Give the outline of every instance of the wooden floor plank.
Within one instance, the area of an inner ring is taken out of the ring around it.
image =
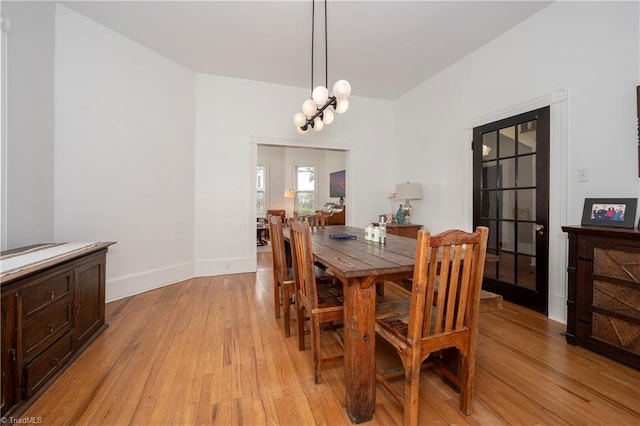
[[[345,393],[342,363],[330,364],[323,368],[323,383],[314,385],[310,350],[298,351],[296,336],[284,338],[281,319],[276,321],[273,312],[272,277],[270,253],[258,253],[258,273],[197,278],[110,303],[106,311],[109,327],[23,415],[42,417],[45,424],[132,425],[164,424],[277,425],[350,424],[345,411]],[[571,424],[638,425],[640,417],[640,372],[580,347],[567,345],[562,334],[566,327],[539,314],[506,302],[502,310],[482,313],[480,319],[474,413],[467,417],[458,410],[458,396],[435,372],[425,371],[421,375],[420,424],[497,425]],[[370,425],[402,425],[402,409],[378,386],[374,417]],[[384,364],[398,362],[393,353],[378,345],[377,359]],[[336,352],[339,348],[329,333],[323,333],[323,349]],[[385,298],[406,297],[406,293],[394,292],[394,285],[385,288]]]

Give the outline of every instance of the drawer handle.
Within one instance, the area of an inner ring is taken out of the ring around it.
[[[59,358],[57,357],[55,357],[51,359],[50,364],[51,366],[55,366],[59,364]]]
[[[55,296],[55,295],[54,291],[49,291],[47,294],[49,295],[51,300],[53,300]]]
[[[53,325],[48,325],[47,327],[47,331],[49,335],[53,333],[55,329]]]

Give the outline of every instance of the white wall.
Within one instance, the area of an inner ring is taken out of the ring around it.
[[[335,121],[320,132],[298,135],[291,119],[308,95],[308,90],[279,85],[201,74],[197,74],[195,255],[196,259],[196,276],[255,270],[255,169],[257,162],[257,143],[285,146],[298,146],[349,150],[347,184],[358,189],[350,192],[347,222],[361,226],[377,217],[379,212],[388,210],[388,202],[390,166],[395,153],[391,145],[393,126],[392,102],[356,97],[350,98],[351,107],[345,114],[337,115]]]
[[[54,200],[53,177],[54,163],[53,159],[54,143],[54,46],[55,4],[46,2],[3,2],[2,13],[9,23],[9,32],[3,35],[6,40],[6,97],[6,139],[3,148],[3,196],[1,249],[9,249],[54,240]]]
[[[553,195],[563,190],[560,179],[551,182],[552,214],[562,211],[568,212],[549,232],[551,244],[550,267],[549,316],[560,321],[565,320],[566,276],[566,244],[553,245],[553,241],[566,240],[560,229],[560,224],[576,224],[580,222],[584,197],[638,197],[638,170],[636,146],[635,87],[638,83],[638,3],[556,2],[397,100],[395,140],[402,155],[396,165],[397,175],[402,169],[411,171],[408,179],[423,183],[424,199],[415,202],[414,222],[426,224],[433,232],[462,224],[471,225],[471,199],[470,140],[467,125],[481,117],[554,92],[557,88],[567,88],[567,108],[564,120],[568,134],[566,174],[567,183],[565,205],[554,204]],[[591,182],[577,182],[577,169],[588,169]]]
[[[195,73],[59,5],[56,7],[55,100],[55,241],[117,241],[108,254],[107,299],[111,300],[193,276],[194,159]]]

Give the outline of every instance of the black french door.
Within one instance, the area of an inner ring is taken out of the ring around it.
[[[549,195],[549,106],[474,128],[473,133],[473,210],[474,226],[483,225],[490,229],[487,252],[498,256],[498,262],[486,262],[483,288],[501,294],[505,299],[546,314],[548,310],[548,247]]]

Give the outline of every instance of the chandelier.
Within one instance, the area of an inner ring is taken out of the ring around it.
[[[302,106],[302,112],[295,113],[293,121],[299,134],[306,134],[311,126],[315,131],[321,131],[325,124],[331,124],[334,119],[334,115],[330,107],[337,113],[341,113],[346,112],[349,107],[349,103],[348,98],[351,92],[351,86],[349,82],[345,80],[338,80],[333,87],[333,95],[330,95],[327,82],[328,78],[327,31],[327,0],[324,0],[325,67],[325,86],[318,86],[313,89],[314,79],[314,44],[315,22],[315,0],[312,0],[312,23],[311,46],[311,99],[305,100]]]

